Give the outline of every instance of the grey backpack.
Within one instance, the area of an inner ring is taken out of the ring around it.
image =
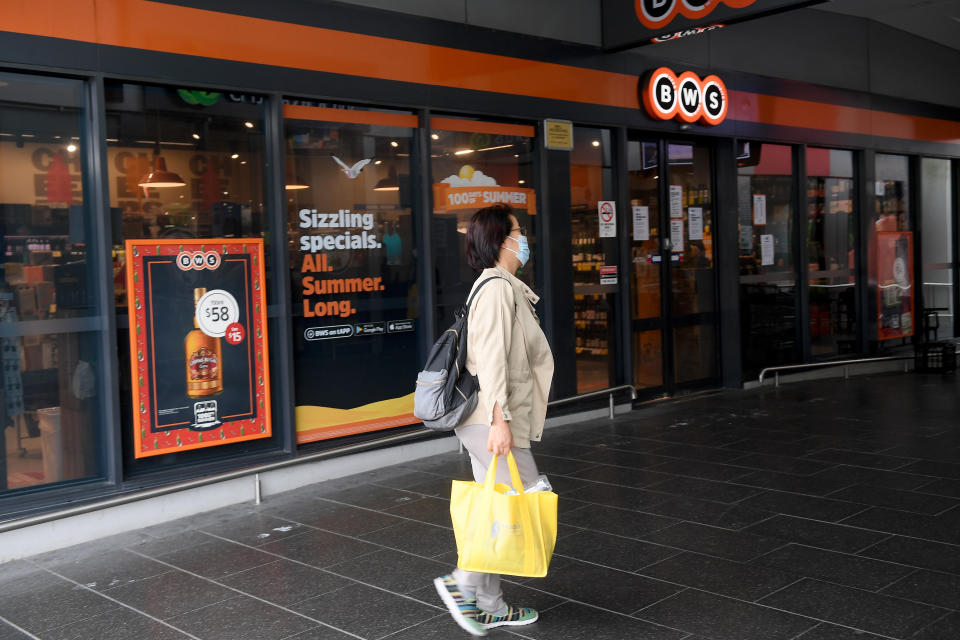
[[[479,383],[476,376],[469,373],[466,368],[467,336],[467,320],[471,304],[478,291],[492,279],[506,279],[499,276],[494,276],[484,280],[477,285],[466,304],[455,309],[455,322],[436,341],[428,355],[424,369],[418,374],[414,398],[414,416],[422,421],[426,427],[439,431],[448,431],[457,427],[475,409],[478,399]]]

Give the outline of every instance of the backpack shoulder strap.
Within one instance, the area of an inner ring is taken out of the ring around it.
[[[482,281],[475,287],[468,300],[465,307],[466,313],[469,313],[470,308],[472,304],[474,298],[479,290],[486,284],[492,280],[497,279],[507,279],[500,276],[492,276]]]

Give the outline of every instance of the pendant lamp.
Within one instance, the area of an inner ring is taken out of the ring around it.
[[[302,190],[310,188],[310,187],[300,176],[295,174],[293,163],[292,161],[288,160],[286,166],[285,189],[288,190]]]
[[[148,188],[158,188],[181,187],[186,186],[184,179],[176,173],[167,170],[165,159],[158,154],[155,158],[154,168],[143,176],[137,186]]]
[[[373,191],[399,191],[399,183],[395,166],[391,166],[387,177],[379,180]]]

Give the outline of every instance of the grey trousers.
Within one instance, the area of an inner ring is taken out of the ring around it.
[[[502,610],[505,605],[501,587],[501,577],[497,574],[464,571],[458,568],[453,573],[454,578],[462,590],[476,592],[478,608],[491,614]],[[463,425],[456,429],[456,434],[470,454],[475,483],[483,483],[493,456],[487,449],[489,427],[482,424]],[[525,487],[534,484],[538,478],[539,473],[530,449],[513,447],[512,452]],[[510,474],[506,459],[501,457],[497,465],[496,482],[510,484]]]

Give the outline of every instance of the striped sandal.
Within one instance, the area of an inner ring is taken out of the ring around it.
[[[502,615],[496,615],[482,611],[476,616],[476,620],[486,629],[489,629],[501,626],[520,626],[530,624],[536,621],[539,616],[537,611],[533,609],[506,605],[507,609],[506,613]]]
[[[487,632],[485,627],[476,620],[481,611],[477,608],[476,598],[465,598],[456,582],[450,574],[435,578],[434,583],[437,592],[448,609],[452,617],[462,629],[475,636],[486,636]]]

